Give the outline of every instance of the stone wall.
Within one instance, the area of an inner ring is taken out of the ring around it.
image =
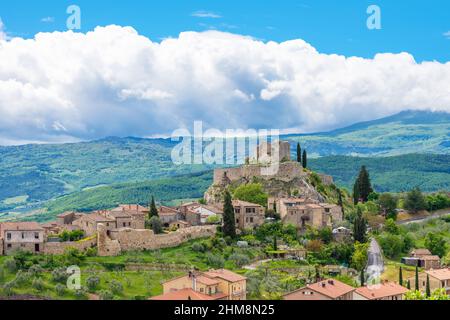
[[[279,169],[275,175],[262,175],[261,170],[264,167],[260,165],[244,165],[240,167],[234,168],[214,169],[214,185],[221,185],[223,179],[225,173],[227,177],[231,182],[237,181],[242,179],[250,182],[254,176],[255,177],[266,179],[276,178],[280,180],[284,180],[289,181],[301,177],[306,177],[307,175],[304,171],[302,167],[299,163],[292,161],[287,162],[279,163]]]
[[[106,236],[106,231],[99,231],[98,236],[98,252],[99,256],[111,256],[119,254],[122,251],[145,250],[155,250],[163,248],[174,247],[178,246],[187,241],[194,239],[213,236],[216,232],[216,226],[195,226],[193,227],[186,228],[167,234],[155,235],[152,230],[140,230],[125,228],[115,230],[110,233],[110,238]]]
[[[52,255],[56,255],[63,254],[67,248],[74,248],[83,251],[87,250],[88,248],[95,247],[97,244],[97,239],[98,238],[95,237],[91,238],[87,239],[89,240],[84,240],[73,242],[47,242],[44,244],[44,248],[43,253]]]
[[[0,238],[0,256],[4,255],[3,254],[4,247],[4,243],[2,238]]]

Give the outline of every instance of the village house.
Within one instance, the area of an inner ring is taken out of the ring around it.
[[[158,214],[161,221],[164,226],[165,227],[169,227],[172,222],[177,222],[175,221],[183,220],[183,216],[181,212],[176,208],[169,207],[165,206],[160,206],[158,210]]]
[[[1,244],[0,254],[8,255],[18,250],[28,251],[34,253],[42,253],[45,240],[44,230],[37,222],[5,222],[0,224],[0,246]]]
[[[241,230],[253,229],[263,224],[265,220],[265,210],[263,206],[256,204],[244,201],[238,200],[233,200],[232,203],[234,210],[235,215],[236,227]]]
[[[212,270],[205,272],[191,272],[187,275],[172,279],[163,283],[163,295],[152,297],[151,300],[246,300],[246,278],[231,271],[224,269]]]
[[[268,207],[273,208],[275,204],[276,211],[280,214],[281,220],[285,223],[293,224],[299,228],[303,229],[308,226],[318,228],[331,227],[343,221],[343,215],[342,208],[337,205],[324,203],[320,203],[317,201],[312,199],[298,198],[283,198],[275,199],[271,198],[268,202]]]
[[[145,219],[149,212],[148,208],[141,206],[137,204],[122,204],[115,208],[109,211],[109,217],[122,216],[122,219],[116,220],[117,228],[124,227],[124,223],[129,225],[127,227],[134,229],[145,229]],[[129,217],[125,217],[126,214]]]
[[[392,282],[381,282],[383,283],[361,287],[356,289],[354,293],[354,300],[403,300],[406,292],[408,292],[408,289],[396,283]]]
[[[327,280],[321,281],[313,284],[309,284],[304,287],[287,294],[283,295],[283,300],[352,300],[353,296],[354,288],[337,280],[333,279],[329,279]]]
[[[430,287],[431,292],[440,289],[445,289],[447,294],[450,294],[450,268],[442,268],[444,269],[429,270],[419,273],[419,290],[424,292],[426,289],[427,276],[429,277]],[[415,288],[415,276],[409,279],[411,286],[411,288]]]
[[[183,204],[177,208],[181,214],[183,220],[187,222],[192,226],[197,226],[201,224],[202,224],[201,219],[201,215],[199,211],[198,213],[198,208],[200,204],[195,202],[191,202],[189,203]]]
[[[407,265],[416,266],[423,268],[426,270],[435,269],[441,268],[440,257],[432,254],[428,249],[415,249],[411,252],[409,257],[403,257],[401,262]]]
[[[90,214],[84,214],[78,219],[72,223],[78,227],[85,232],[86,236],[91,236],[96,234],[99,224],[103,224],[107,231],[108,236],[111,230],[117,229],[116,221],[114,218],[108,217],[106,211],[97,211]]]

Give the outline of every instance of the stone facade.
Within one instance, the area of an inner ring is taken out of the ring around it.
[[[126,228],[116,229],[110,232],[110,237],[107,236],[105,227],[98,230],[98,254],[101,256],[112,256],[116,255],[122,251],[145,250],[155,250],[163,248],[174,247],[178,246],[183,243],[190,240],[200,238],[214,236],[217,228],[216,226],[198,226],[194,227],[183,228],[171,233],[165,234],[155,235],[152,230],[141,230]]]
[[[260,205],[238,200],[233,200],[233,206],[235,214],[236,223],[236,227],[241,230],[253,229],[263,224],[265,219],[265,209]]]
[[[34,253],[42,253],[44,248],[45,235],[44,230],[37,222],[20,222],[14,223],[10,222],[0,223],[0,238],[2,239],[3,247],[2,251],[4,255],[8,255],[18,250],[28,251]]]

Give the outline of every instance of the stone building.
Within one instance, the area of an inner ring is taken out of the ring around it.
[[[263,206],[256,204],[244,201],[238,200],[233,200],[232,202],[234,210],[235,216],[236,227],[241,230],[253,229],[263,224],[265,220],[265,210]]]
[[[160,219],[162,223],[165,227],[169,227],[169,225],[173,222],[178,221],[183,219],[182,213],[176,208],[169,207],[165,206],[160,206],[158,213]]]
[[[44,230],[37,222],[5,222],[0,224],[0,238],[3,245],[2,254],[8,255],[18,250],[28,251],[34,253],[39,253],[43,252],[45,239],[44,236]]]
[[[426,286],[427,276],[429,277],[430,285],[430,291],[432,292],[439,289],[445,289],[446,293],[450,294],[450,268],[442,268],[444,269],[429,270],[419,273],[419,290],[425,292]],[[415,276],[409,279],[411,286],[411,288],[415,288]]]
[[[231,271],[224,269],[212,270],[205,272],[191,272],[187,275],[170,280],[163,283],[163,295],[152,297],[151,300],[188,300],[193,297],[199,300],[246,300],[246,278]],[[196,293],[200,294],[200,296],[195,294]]]
[[[256,151],[256,159],[252,159],[258,163],[263,164],[268,163],[288,161],[291,159],[290,150],[290,143],[286,141],[277,141],[272,143],[268,142],[263,142],[257,146]]]
[[[280,214],[281,220],[286,223],[292,224],[302,229],[308,226],[316,228],[332,227],[342,222],[343,220],[343,215],[342,208],[337,205],[325,203],[321,203],[317,200],[301,198],[287,198],[273,199],[274,198],[268,200],[268,207],[273,208],[275,202],[276,211]]]
[[[78,219],[73,222],[73,224],[80,227],[84,231],[87,236],[92,236],[90,235],[96,234],[97,230],[99,224],[103,224],[107,230],[108,236],[111,231],[117,228],[116,221],[114,218],[107,216],[107,211],[98,211],[93,213],[83,215]]]

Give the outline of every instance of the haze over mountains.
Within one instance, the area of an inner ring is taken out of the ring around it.
[[[95,141],[70,144],[46,145],[27,145],[11,147],[0,147],[0,211],[5,213],[15,211],[20,212],[43,206],[46,201],[65,195],[81,192],[86,196],[91,190],[113,185],[149,181],[211,170],[213,166],[197,165],[175,166],[171,160],[171,150],[177,143],[167,139],[120,138],[111,137]],[[450,188],[450,114],[414,111],[407,111],[390,117],[354,125],[330,132],[305,135],[290,135],[281,137],[290,141],[294,147],[298,140],[308,151],[310,158],[323,157],[309,161],[311,168],[334,176],[339,185],[349,187],[361,164],[367,164],[378,191],[403,191],[412,186],[419,185],[426,191],[433,191]],[[163,197],[167,200],[180,198],[176,193],[182,193],[184,197],[197,197],[203,190],[184,192],[187,185],[174,190],[172,195],[167,189]],[[415,153],[424,154],[421,156],[406,155]],[[201,185],[207,185],[203,178]],[[351,157],[356,155],[364,158]]]

